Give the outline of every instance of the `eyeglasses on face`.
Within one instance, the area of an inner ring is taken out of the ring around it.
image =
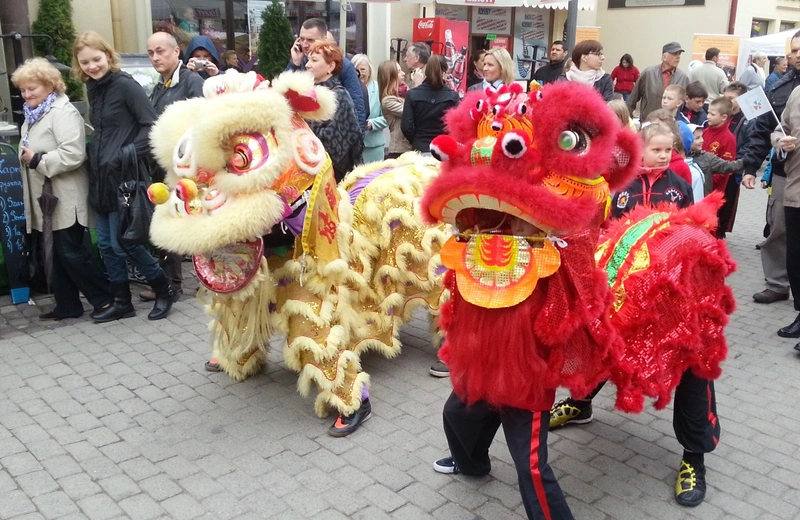
[[[597,52],[588,52],[587,54],[596,56],[602,58],[604,57],[604,53],[601,51]]]

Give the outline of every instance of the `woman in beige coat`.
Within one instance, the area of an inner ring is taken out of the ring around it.
[[[405,101],[399,95],[399,86],[404,78],[404,74],[398,63],[391,60],[382,62],[378,69],[378,89],[382,112],[387,122],[390,133],[390,139],[386,158],[395,158],[412,149],[410,144],[401,131],[401,120]]]
[[[52,311],[39,315],[42,320],[57,320],[80,317],[84,311],[78,292],[82,292],[96,312],[106,309],[113,300],[108,280],[83,244],[86,229],[92,222],[87,200],[88,192],[88,176],[83,164],[85,157],[85,134],[83,120],[64,92],[65,85],[59,71],[42,58],[34,58],[27,61],[12,74],[12,82],[18,87],[25,102],[24,107],[25,121],[21,130],[20,158],[23,165],[24,206],[28,232],[42,231],[43,215],[38,201],[45,182],[51,182],[53,194],[59,199],[52,215],[53,243],[53,268],[51,285],[56,304]]]

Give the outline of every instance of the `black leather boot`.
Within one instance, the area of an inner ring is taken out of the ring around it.
[[[800,312],[793,322],[789,325],[780,329],[777,334],[781,337],[786,338],[800,338]]]
[[[165,318],[168,314],[175,300],[176,291],[163,273],[157,278],[149,282],[156,296],[155,302],[152,310],[148,315],[148,320],[159,320]]]
[[[92,313],[91,318],[97,323],[102,323],[135,316],[135,310],[132,304],[130,288],[128,282],[120,284],[111,284],[111,290],[114,297],[113,304],[106,308]]]

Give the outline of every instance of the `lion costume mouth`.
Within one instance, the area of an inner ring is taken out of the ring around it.
[[[205,254],[199,254],[193,255],[193,264],[199,280],[207,289],[219,294],[228,294],[240,291],[249,284],[256,275],[261,264],[261,258],[264,252],[263,239],[253,240],[233,243],[218,248]]]
[[[560,265],[560,255],[549,237],[550,233],[512,204],[495,197],[483,194],[466,194],[448,199],[440,207],[442,220],[456,227],[459,233],[451,237],[442,249],[441,256],[444,265],[456,272],[459,291],[466,301],[484,308],[503,308],[517,305],[531,295],[539,280],[555,273]]]

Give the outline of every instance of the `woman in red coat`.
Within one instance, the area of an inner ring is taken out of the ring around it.
[[[614,92],[622,94],[624,100],[627,100],[634,86],[640,75],[640,71],[634,66],[632,58],[630,54],[624,54],[621,59],[619,65],[612,70],[611,77],[614,82]]]

